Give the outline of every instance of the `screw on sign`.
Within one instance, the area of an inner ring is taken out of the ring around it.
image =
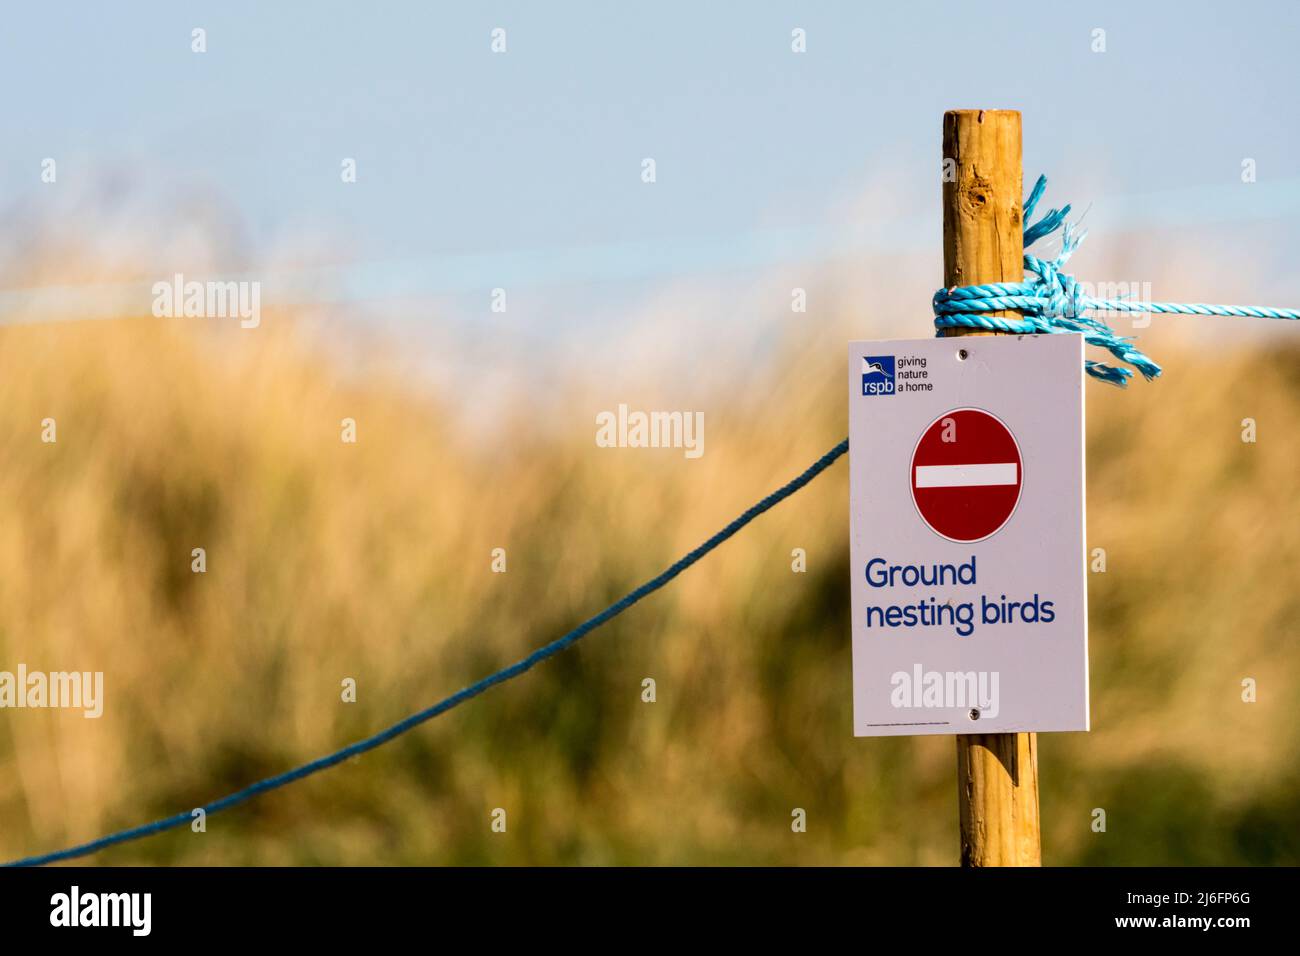
[[[919,514],[932,531],[949,540],[966,543],[983,540],[1000,530],[1014,513],[1022,490],[1023,460],[1013,432],[997,417],[982,409],[963,408],[944,413],[924,430],[913,452],[911,464],[912,496]]]

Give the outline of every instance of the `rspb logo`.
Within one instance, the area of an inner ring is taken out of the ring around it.
[[[895,356],[867,356],[862,358],[862,396],[891,395],[895,393]]]

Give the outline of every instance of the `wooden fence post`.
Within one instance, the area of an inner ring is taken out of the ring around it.
[[[1021,113],[1010,110],[953,110],[943,116],[943,223],[944,281],[946,286],[1023,281],[1022,164]],[[957,736],[958,791],[962,866],[1041,866],[1036,734],[974,734]],[[998,334],[966,329],[947,329],[946,335]]]

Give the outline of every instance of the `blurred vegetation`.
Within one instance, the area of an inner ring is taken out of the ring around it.
[[[846,432],[843,327],[785,349],[760,388],[732,388],[707,405],[706,455],[595,448],[593,413],[612,404],[575,388],[545,413],[564,426],[537,430],[525,386],[495,441],[459,426],[455,408],[373,363],[346,363],[275,321],[252,334],[217,334],[190,319],[15,326],[0,330],[0,668],[104,670],[107,702],[101,720],[55,711],[0,711],[0,857],[52,850],[207,801],[388,725],[556,636],[654,573],[832,446]],[[853,739],[851,721],[846,465],[840,464],[680,579],[555,660],[370,755],[214,818],[201,836],[186,829],[107,851],[91,862],[214,864],[954,864],[957,858],[954,747],[950,738]],[[1056,864],[1300,864],[1299,588],[1300,350],[1179,351],[1165,342],[1157,355],[1171,370],[1157,385],[1088,386],[1089,546],[1107,549],[1107,573],[1090,575],[1093,732],[1040,737],[1045,861]],[[207,548],[207,574],[190,573],[191,548]],[[340,442],[342,418],[357,419],[359,443]],[[508,833],[489,831],[493,808],[508,809]],[[1241,419],[1258,420],[1258,443],[1240,441]],[[57,419],[58,443],[40,443],[43,418]],[[358,702],[340,702],[342,678],[357,679]],[[494,547],[507,548],[508,572],[490,573]],[[794,547],[808,550],[808,573],[791,573]],[[1258,703],[1240,702],[1244,677],[1258,681]],[[808,833],[791,833],[793,807],[807,810]],[[641,702],[642,678],[657,680],[657,703]],[[1107,833],[1091,832],[1096,807],[1107,811]]]

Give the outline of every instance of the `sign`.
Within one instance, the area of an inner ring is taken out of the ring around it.
[[[1083,340],[1078,334],[1052,334],[850,343],[850,476],[854,725],[857,736],[1085,730],[1089,727],[1084,526]]]
[[[922,518],[935,533],[955,542],[976,542],[995,534],[1011,516],[1019,500],[1023,467],[1019,446],[1009,428],[993,414],[978,408],[963,408],[942,414],[922,433],[912,457],[912,497]]]

